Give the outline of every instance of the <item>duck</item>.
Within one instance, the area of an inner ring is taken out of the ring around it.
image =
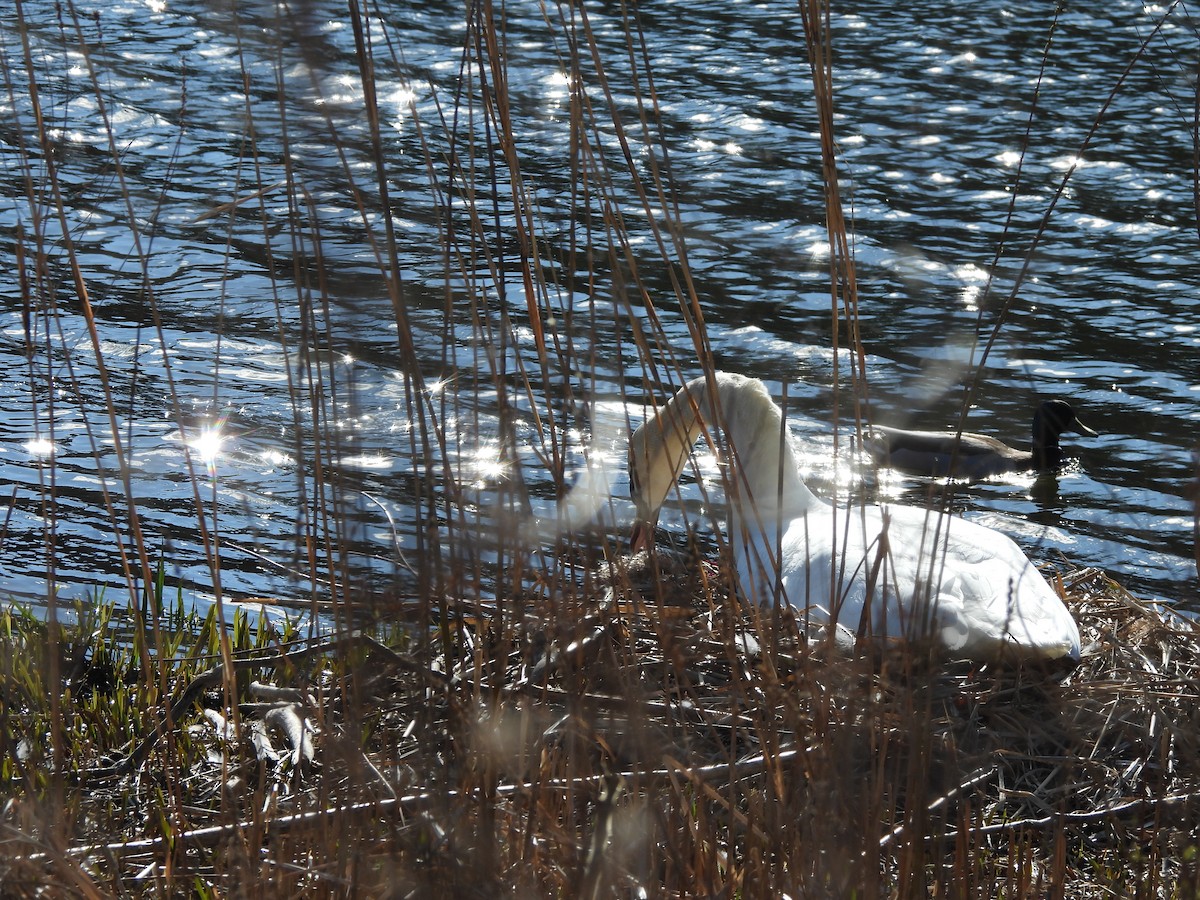
[[[881,465],[912,474],[958,478],[974,481],[1005,473],[1034,470],[1045,472],[1059,470],[1066,458],[1060,444],[1060,436],[1067,431],[1096,438],[1098,433],[1082,423],[1068,402],[1058,399],[1043,401],[1035,411],[1032,427],[1032,450],[1019,450],[987,434],[909,430],[877,425],[871,426],[864,445],[873,458]]]
[[[630,549],[649,549],[660,508],[677,481],[701,433],[725,435],[725,492],[729,504],[728,527],[736,593],[744,603],[790,605],[805,633],[830,637],[837,648],[852,651],[870,642],[891,646],[919,644],[947,657],[987,662],[1079,661],[1080,633],[1065,605],[1031,561],[1010,538],[985,526],[933,510],[900,504],[835,506],[816,496],[802,478],[797,454],[781,410],[760,379],[720,371],[692,379],[630,435],[628,479],[636,514]]]

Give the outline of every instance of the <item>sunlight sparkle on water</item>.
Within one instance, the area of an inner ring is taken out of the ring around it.
[[[36,438],[27,442],[22,445],[23,449],[31,456],[40,459],[48,459],[54,455],[54,446],[52,442],[43,438]]]
[[[546,87],[546,97],[551,100],[557,101],[567,97],[572,86],[572,80],[568,73],[561,71],[556,71],[542,80]]]
[[[366,453],[343,457],[338,461],[344,467],[368,470],[386,470],[392,467],[392,457],[379,453]]]
[[[966,263],[954,266],[952,270],[954,276],[959,280],[965,282],[972,282],[976,284],[981,284],[986,282],[988,276],[987,271],[978,266],[973,263]]]
[[[902,501],[909,486],[908,482],[901,473],[889,468],[881,466],[875,471],[876,485],[876,495],[879,501]]]
[[[281,451],[274,449],[269,449],[262,452],[259,456],[260,461],[272,467],[287,465],[292,462],[291,457]]]
[[[828,258],[830,251],[830,246],[828,242],[824,241],[815,241],[806,248],[807,255],[811,261],[816,261]]]
[[[1065,171],[1083,167],[1085,162],[1082,157],[1075,155],[1068,155],[1055,159],[1050,162],[1051,168],[1060,171]]]
[[[403,131],[407,117],[416,99],[414,92],[408,88],[397,88],[383,98],[384,104],[391,108],[392,114],[390,124],[397,131]]]
[[[222,432],[222,425],[218,424],[202,428],[196,437],[190,440],[187,445],[192,453],[211,471],[215,469],[216,464],[221,456],[225,438]]]
[[[467,477],[474,480],[476,487],[484,487],[487,483],[494,482],[505,477],[509,473],[510,465],[501,458],[500,446],[496,444],[486,444],[481,446],[468,456],[466,473]]]
[[[394,89],[383,97],[384,102],[388,103],[395,108],[398,114],[402,114],[406,112],[416,99],[416,93],[407,87],[403,86]]]

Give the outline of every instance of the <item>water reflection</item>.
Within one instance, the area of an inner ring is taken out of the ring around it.
[[[42,461],[50,461],[54,454],[54,443],[44,438],[36,438],[26,442],[20,446],[35,460]]]
[[[1038,506],[1039,512],[1038,520],[1048,524],[1051,518],[1062,522],[1062,514],[1067,510],[1067,503],[1059,494],[1059,479],[1057,474],[1053,472],[1039,473],[1030,489],[1030,496]]]
[[[226,438],[223,431],[223,423],[219,422],[211,425],[207,425],[200,429],[199,433],[185,442],[193,459],[198,460],[206,469],[210,477],[215,477],[218,463],[221,457]]]

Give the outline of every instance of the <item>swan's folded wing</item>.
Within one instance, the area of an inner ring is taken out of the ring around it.
[[[766,551],[761,542],[752,556],[771,561],[783,551],[777,591],[773,565],[751,566],[745,554],[739,564],[745,599],[771,603],[780,592],[813,625],[834,622],[856,634],[878,638],[937,639],[951,654],[980,659],[999,658],[1032,659],[1079,658],[1079,631],[1064,604],[1016,544],[998,532],[964,520],[909,507],[892,507],[887,510],[887,527],[877,508],[838,513],[836,521],[831,511],[793,520],[777,550]],[[745,577],[755,567],[759,577]]]
[[[947,545],[946,566],[938,588],[938,618],[962,634],[959,650],[975,659],[1004,655],[1029,659],[1079,658],[1080,642],[1078,627],[1060,598],[1016,544],[1000,533],[961,519],[952,519]]]

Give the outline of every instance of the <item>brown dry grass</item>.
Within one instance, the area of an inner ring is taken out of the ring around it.
[[[729,605],[717,567],[677,553],[623,560],[608,591],[609,566],[598,570],[594,594],[571,609],[548,595],[528,597],[528,613],[498,634],[496,618],[465,614],[451,627],[453,648],[435,642],[415,657],[362,639],[270,667],[284,687],[305,686],[292,708],[318,729],[311,759],[294,756],[289,740],[262,724],[286,702],[256,703],[248,685],[241,690],[241,738],[224,740],[192,704],[132,773],[98,769],[105,747],[72,743],[70,766],[80,777],[11,797],[7,813],[6,893],[32,895],[45,888],[80,895],[163,893],[388,896],[908,897],[915,896],[1195,896],[1198,884],[1195,829],[1200,822],[1200,653],[1196,627],[1140,603],[1095,570],[1065,578],[1068,601],[1084,632],[1085,659],[1074,672],[1004,670],[919,660],[899,650],[857,659],[829,658],[798,639],[793,624]],[[100,716],[84,694],[64,699],[64,714]],[[56,795],[72,821],[65,829],[47,804]],[[274,736],[274,755],[263,750],[263,733]],[[204,705],[221,708],[219,691]]]

